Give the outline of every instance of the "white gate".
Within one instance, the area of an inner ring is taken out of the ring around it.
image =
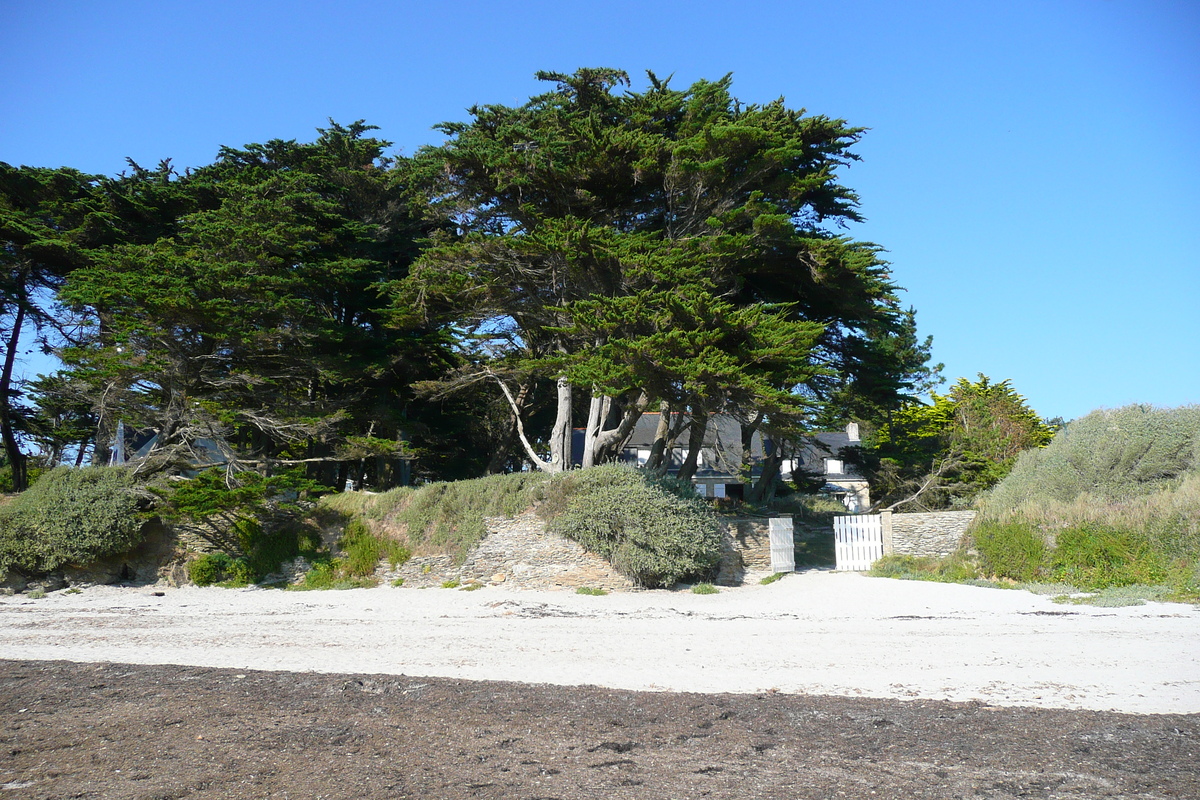
[[[771,553],[771,570],[776,573],[789,573],[795,571],[795,547],[793,527],[793,522],[791,518],[770,518],[769,523],[769,537]]]
[[[836,567],[838,571],[868,571],[874,562],[884,555],[882,519],[880,515],[834,515],[834,522]]]

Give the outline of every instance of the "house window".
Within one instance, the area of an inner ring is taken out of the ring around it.
[[[706,487],[704,484],[696,484],[695,489],[697,493],[701,498],[707,496]]]
[[[726,498],[726,488],[725,484],[714,484],[714,497],[721,498]]]
[[[645,466],[649,459],[651,452],[649,449],[637,449],[637,465],[640,467]]]
[[[825,470],[827,474],[843,474],[843,461],[839,459],[826,458],[825,461]]]

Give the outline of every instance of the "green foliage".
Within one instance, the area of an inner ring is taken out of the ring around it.
[[[441,588],[448,589],[452,589],[459,588],[460,584],[458,580],[451,579],[441,583]]]
[[[1021,455],[1011,475],[984,498],[976,530],[1021,526],[1055,545],[1044,561],[1041,572],[1044,578],[1067,581],[1087,589],[1143,584],[1168,586],[1176,600],[1200,595],[1200,405],[1163,410],[1139,405],[1118,409],[1097,411],[1068,424],[1045,449]]]
[[[711,595],[719,593],[719,591],[716,587],[709,583],[701,583],[692,587],[691,591],[693,594],[704,595]]]
[[[785,573],[777,572],[760,580],[760,585],[768,585],[778,581],[784,577]]]
[[[233,587],[250,585],[256,578],[251,567],[246,558],[234,558],[225,553],[218,552],[202,554],[191,560],[188,564],[189,579],[198,586],[205,586],[220,584]]]
[[[380,562],[386,560],[391,568],[395,569],[409,559],[411,553],[399,543],[375,534],[363,520],[356,518],[349,522],[338,542],[338,546],[344,553],[342,568],[349,577],[366,577],[372,575]]]
[[[576,589],[576,594],[594,596],[605,596],[609,593],[602,588],[581,586]]]
[[[460,563],[486,533],[484,517],[512,517],[530,508],[543,496],[549,477],[539,473],[515,473],[472,480],[426,484],[418,488],[404,487],[376,495],[348,492],[322,497],[317,508],[379,521],[398,533],[400,544],[417,555],[450,554]]]
[[[132,471],[120,468],[81,468],[58,467],[42,475],[36,484],[0,509],[0,573],[11,566],[31,574],[43,574],[67,564],[87,565],[101,558],[126,551],[139,543],[145,516],[138,510],[143,501],[138,492],[139,481]]]
[[[876,577],[943,582],[965,583],[978,580],[979,572],[975,565],[961,553],[944,558],[892,554],[885,556],[875,562],[867,574]]]
[[[548,521],[552,529],[578,542],[586,549],[607,559],[614,568],[640,585],[650,587],[668,587],[684,579],[704,576],[715,570],[720,558],[720,539],[717,521],[710,508],[687,487],[688,496],[680,496],[685,488],[666,483],[646,472],[622,466],[612,465],[573,472],[555,478],[548,506],[564,509]],[[565,498],[565,502],[552,500],[556,496]]]
[[[1054,579],[1088,589],[1162,583],[1168,572],[1162,554],[1155,551],[1147,538],[1133,531],[1093,526],[1082,526],[1061,531],[1057,535],[1051,561]]]
[[[221,467],[202,471],[192,479],[176,479],[156,491],[164,502],[159,512],[165,520],[200,537],[232,559],[242,559],[248,564],[250,580],[256,581],[277,570],[282,563],[302,554],[314,554],[320,545],[319,535],[302,520],[307,506],[299,500],[301,493],[318,489],[316,484],[294,471],[266,477],[256,472],[231,474]]]
[[[13,475],[13,471],[11,465],[6,464],[0,467],[0,494],[9,494],[18,491],[14,486]],[[28,463],[25,470],[28,483],[31,485],[36,483],[44,473],[48,471],[47,468]]]
[[[408,174],[421,200],[460,228],[460,236],[438,236],[394,289],[397,318],[421,314],[462,330],[469,366],[440,382],[445,392],[475,386],[482,377],[518,385],[514,394],[562,376],[594,398],[608,397],[627,418],[643,399],[698,416],[729,410],[768,413],[773,426],[797,427],[830,398],[875,409],[894,407],[925,370],[929,348],[916,343],[911,313],[902,312],[878,247],[838,235],[838,224],[859,219],[856,195],[836,180],[839,169],[857,159],[852,150],[863,129],[786,107],[782,100],[763,105],[745,105],[732,96],[730,77],[677,90],[651,74],[647,92],[619,91],[630,79],[618,69],[582,69],[573,74],[538,73],[552,88],[518,108],[490,105],[470,108],[471,121],[439,125],[448,141],[418,151]],[[547,462],[530,444],[527,455],[541,469],[563,468],[561,446]]]
[[[1200,471],[1200,405],[1161,410],[1139,404],[1112,410],[1098,410],[1068,424],[1045,449],[1027,453],[1019,459],[1011,475],[984,500],[983,511],[990,516],[997,516],[1032,504],[1069,503],[1085,493],[1098,499],[1122,501],[1147,495],[1176,485],[1187,473]]]
[[[372,576],[354,576],[347,574],[344,563],[341,559],[332,559],[327,556],[313,560],[311,569],[306,573],[302,582],[287,587],[288,590],[299,591],[322,590],[344,590],[358,588],[369,588],[377,585],[377,580]]]
[[[484,584],[476,582],[461,586],[459,591],[475,591],[484,588]]]
[[[217,161],[178,177],[169,171],[158,181],[182,201],[145,210],[145,216],[167,223],[140,225],[136,235],[97,249],[67,279],[59,299],[91,323],[82,342],[63,353],[69,379],[90,385],[90,397],[108,414],[160,432],[151,467],[186,467],[191,446],[200,438],[219,440],[246,461],[306,459],[311,477],[329,486],[347,475],[393,486],[406,472],[401,462],[418,451],[409,432],[429,405],[416,402],[409,385],[413,379],[439,374],[454,363],[446,336],[414,325],[398,330],[386,324],[379,286],[403,275],[424,232],[402,197],[404,185],[390,172],[395,163],[384,155],[390,144],[369,134],[373,128],[358,121],[345,127],[332,122],[313,143],[279,140],[220,150]]]
[[[719,558],[719,539],[714,515],[686,482],[613,465],[551,477],[541,473],[517,473],[474,480],[398,489],[378,495],[346,493],[322,498],[318,507],[341,513],[359,514],[398,532],[407,551],[420,555],[451,554],[460,562],[486,532],[484,517],[512,517],[537,505],[539,515],[548,520],[549,526],[611,561],[618,570],[647,585],[670,585],[686,576],[709,571]]]
[[[911,403],[892,414],[887,422],[870,436],[869,445],[862,457],[872,483],[872,493],[886,505],[905,499],[919,509],[962,507],[1003,479],[1011,470],[1021,452],[1046,446],[1053,437],[1053,430],[1041,420],[1007,381],[995,383],[981,373],[975,383],[961,377],[946,395],[931,393],[932,404]]]
[[[971,532],[972,541],[979,554],[981,568],[986,574],[1022,582],[1031,582],[1043,578],[1047,564],[1047,548],[1043,536],[1030,525],[1014,522],[1003,524],[985,522],[975,525]]]

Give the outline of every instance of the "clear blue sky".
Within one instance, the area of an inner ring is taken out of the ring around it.
[[[674,76],[676,86],[733,72],[735,94],[748,103],[785,97],[789,104],[870,128],[844,181],[860,193],[867,221],[849,233],[883,245],[949,380],[978,373],[1011,381],[1041,415],[1075,418],[1097,407],[1142,402],[1168,406],[1200,401],[1200,2],[1189,0],[842,1],[770,0],[742,5],[712,2],[387,2],[348,0],[337,3],[0,0],[0,161],[116,174],[127,156],[149,166],[168,156],[180,167],[209,163],[219,147],[286,137],[308,141],[326,120],[368,120],[403,154],[438,140],[433,123],[466,118],[465,108],[478,103],[519,104],[540,89],[533,72],[605,65],[625,69],[642,89],[645,69]]]

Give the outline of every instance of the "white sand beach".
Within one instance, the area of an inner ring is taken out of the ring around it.
[[[37,600],[21,595],[0,598],[0,658],[195,665],[270,670],[377,673],[694,692],[772,692],[981,701],[990,705],[1107,710],[1138,713],[1200,713],[1200,609],[1190,605],[1151,603],[1137,607],[1109,608],[1055,604],[1049,598],[1018,591],[873,578],[847,573],[814,572],[791,575],[773,584],[724,589],[715,596],[680,591],[652,591],[589,596],[565,592],[383,588],[299,593],[264,589],[94,587],[72,594],[57,592]]]

